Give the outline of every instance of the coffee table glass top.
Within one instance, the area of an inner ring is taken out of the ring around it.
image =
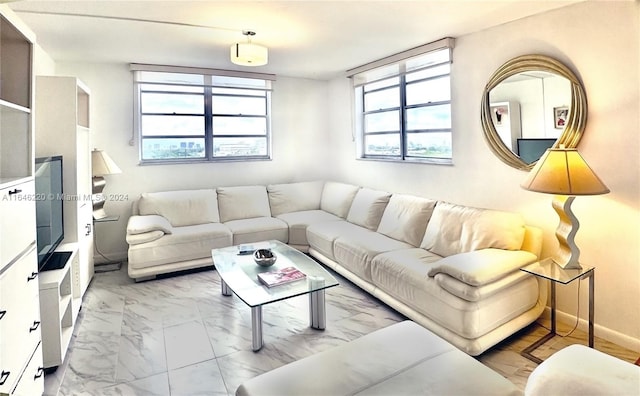
[[[214,265],[220,276],[227,285],[243,302],[252,307],[258,306],[339,285],[335,278],[318,263],[301,252],[279,241],[272,240],[250,244],[257,248],[269,248],[278,256],[275,264],[269,267],[262,267],[256,264],[251,254],[239,255],[239,247],[235,246],[213,249],[212,254]],[[263,285],[258,279],[257,274],[263,272],[268,272],[284,268],[294,266],[307,276],[303,279],[280,285],[269,287]]]

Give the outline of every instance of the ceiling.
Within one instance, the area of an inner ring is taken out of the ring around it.
[[[142,63],[244,70],[315,79],[330,79],[354,67],[445,37],[458,37],[504,23],[572,4],[584,0],[540,1],[508,0],[489,1],[475,0],[369,1],[113,1],[108,0],[80,1],[25,1],[10,1],[9,6],[35,32],[39,45],[57,62],[97,62]],[[250,68],[233,65],[229,59],[229,47],[236,42],[245,40],[242,30],[251,30],[257,33],[252,41],[269,47],[269,65]]]

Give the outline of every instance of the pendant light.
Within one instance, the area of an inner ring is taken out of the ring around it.
[[[268,61],[268,49],[265,47],[251,42],[251,39],[256,33],[252,31],[243,31],[243,35],[247,36],[247,43],[236,43],[230,47],[230,58],[232,63],[243,66],[259,66],[266,65]]]

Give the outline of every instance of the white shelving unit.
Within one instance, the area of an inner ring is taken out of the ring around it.
[[[81,300],[74,298],[74,283],[72,278],[73,268],[77,266],[79,261],[77,244],[63,244],[56,249],[56,253],[68,252],[69,256],[63,268],[54,270],[41,271],[39,282],[40,304],[40,310],[42,314],[42,348],[44,368],[56,367],[62,364],[66,355],[80,307]]]
[[[36,142],[35,149],[37,157],[63,155],[63,193],[70,198],[64,201],[64,243],[76,243],[78,251],[78,264],[72,268],[72,280],[75,284],[74,298],[81,300],[94,274],[93,248],[93,208],[91,199],[92,191],[90,117],[90,89],[76,77],[56,76],[36,76]]]
[[[41,325],[39,303],[38,272],[36,245],[35,203],[33,197],[35,190],[33,174],[34,165],[32,120],[33,82],[33,50],[35,36],[6,5],[0,5],[0,231],[0,395],[38,395],[44,392],[44,375],[41,348]]]

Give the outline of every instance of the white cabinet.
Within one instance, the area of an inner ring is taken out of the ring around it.
[[[0,394],[11,394],[17,385],[20,378],[37,348],[40,344],[41,336],[41,324],[39,307],[38,288],[37,255],[34,241],[22,255],[10,265],[6,267],[4,272],[0,276],[0,340]]]
[[[37,76],[36,81],[36,155],[40,157],[62,155],[63,159],[63,192],[66,197],[64,204],[64,243],[78,243],[78,265],[72,269],[72,280],[75,285],[75,298],[82,298],[93,276],[93,223],[91,193],[91,146],[89,109],[90,91],[81,81],[74,77],[52,76]]]
[[[56,254],[65,254],[66,262],[63,268],[41,272],[39,282],[40,304],[42,327],[42,348],[44,368],[57,367],[63,363],[73,332],[73,328],[78,314],[80,301],[74,299],[74,283],[72,279],[73,268],[78,266],[77,244],[63,244],[56,249]]]
[[[27,367],[24,371],[20,381],[13,392],[13,395],[18,396],[42,395],[44,390],[43,387],[44,370],[42,364],[42,353],[41,346],[40,344],[33,354]]]
[[[41,349],[41,327],[39,301],[33,168],[34,168],[32,118],[33,79],[32,67],[34,35],[6,5],[0,5],[0,311],[0,395],[38,395],[44,392],[43,371]]]
[[[35,192],[35,187],[33,181],[26,181],[26,182],[11,184],[4,188],[0,189],[0,262],[7,263],[20,255],[35,239],[35,215],[36,217],[34,196]]]
[[[32,78],[31,74],[32,60],[33,34],[24,28],[20,29],[15,26],[21,23],[7,7],[2,5],[0,9],[0,143],[0,185],[18,180],[32,175],[33,165],[31,130],[31,120]]]

